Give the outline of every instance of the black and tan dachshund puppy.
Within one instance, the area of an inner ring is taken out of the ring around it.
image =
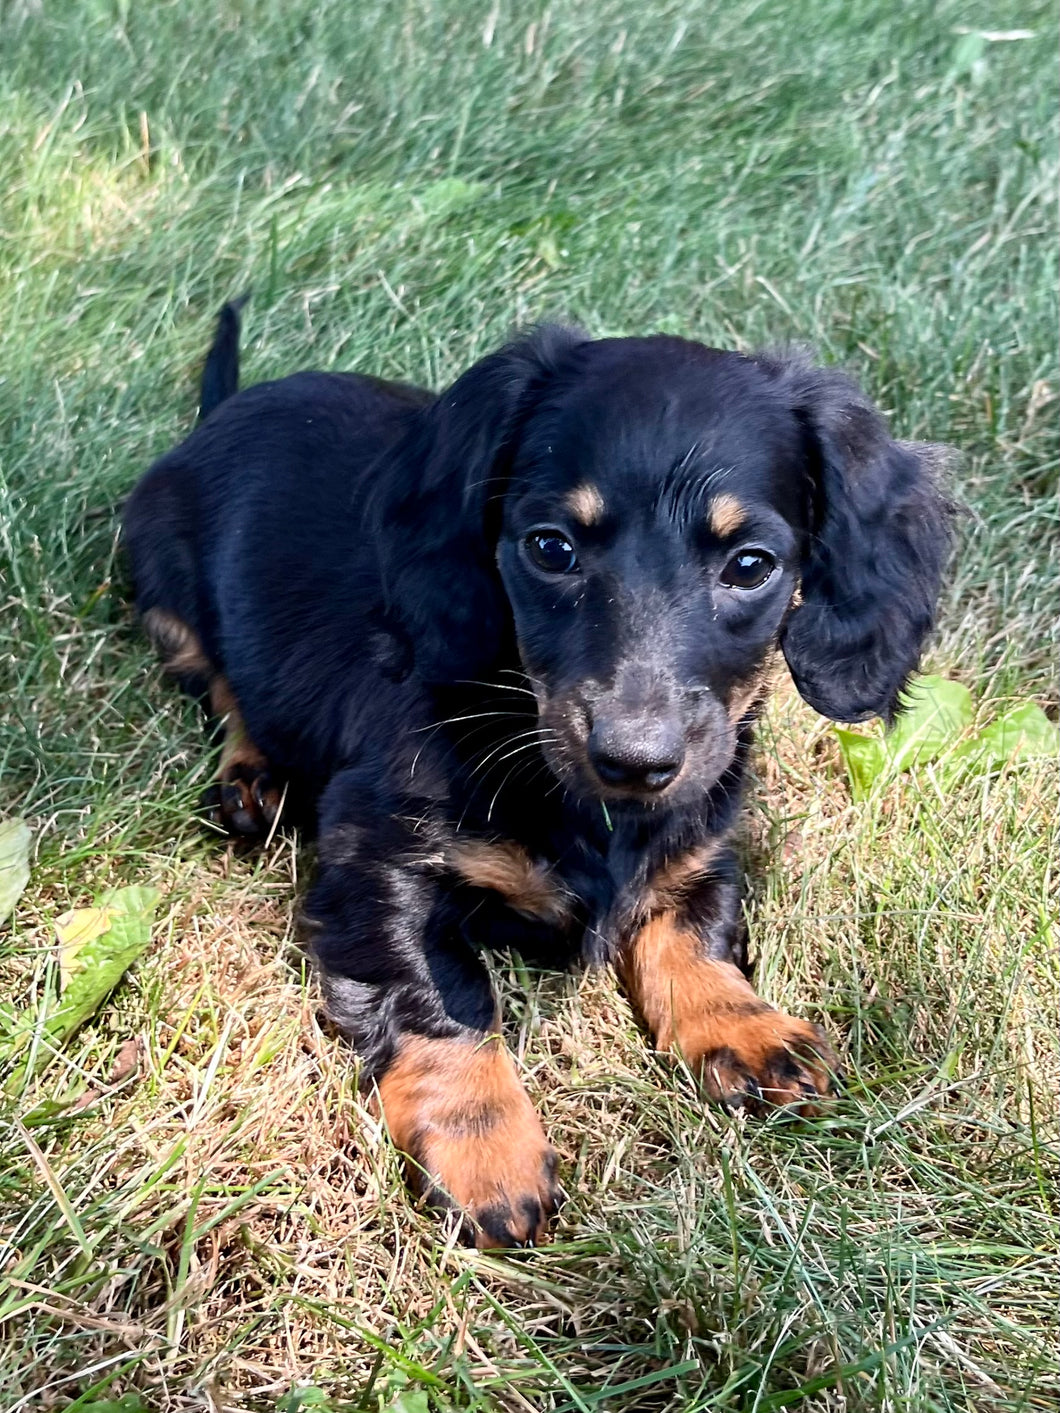
[[[320,861],[305,907],[331,1016],[356,1046],[414,1180],[439,1205],[459,1209],[465,1235],[483,1247],[540,1241],[557,1200],[556,1159],[508,1052],[480,948],[503,945],[611,960],[658,1048],[681,1054],[714,1098],[730,1106],[809,1108],[829,1087],[835,1057],[819,1030],[760,1001],[744,975],[739,876],[731,846],[754,724],[778,648],[805,700],[837,721],[892,715],[931,625],[949,538],[947,506],[935,482],[936,448],[893,441],[877,409],[846,377],[797,356],[743,356],[672,337],[593,340],[574,330],[546,326],[483,359],[440,395],[356,375],[303,373],[235,394],[239,313],[227,305],[204,378],[203,424],[147,473],[128,502],[124,529],[143,621],[169,667],[225,726],[216,807],[234,833],[267,831],[279,805],[317,829]]]

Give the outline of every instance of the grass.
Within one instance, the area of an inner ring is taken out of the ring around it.
[[[528,973],[514,957],[497,966],[510,1038],[563,1161],[569,1196],[552,1248],[504,1261],[446,1248],[404,1196],[396,1163],[356,1092],[351,1054],[322,1027],[292,918],[308,859],[287,839],[242,857],[202,833],[192,814],[209,769],[195,715],[161,678],[131,620],[116,539],[117,505],[138,474],[189,427],[212,311],[252,284],[245,375],[254,380],[308,365],[359,367],[441,384],[520,321],[566,314],[596,333],[668,330],[740,347],[800,338],[857,372],[906,436],[952,441],[963,452],[956,490],[969,509],[930,663],[973,686],[988,717],[1017,697],[1055,707],[1057,402],[1056,109],[1051,7],[1037,3],[688,3],[270,0],[0,2],[0,812],[24,814],[36,831],[31,887],[0,936],[0,972],[11,1006],[32,1005],[52,983],[55,917],[108,885],[150,881],[164,891],[163,919],[150,953],[51,1068],[4,1106],[0,1198],[0,1385],[4,1410],[83,1410],[137,1391],[152,1410],[338,1408],[557,1410],[1036,1410],[1058,1397],[1056,771],[1046,766],[1004,770],[943,791],[929,771],[905,777],[874,802],[851,803],[829,727],[783,692],[764,729],[746,845],[756,879],[748,907],[766,996],[824,1021],[845,1052],[851,1092],[819,1121],[747,1125],[703,1108],[687,1078],[651,1058],[612,979]]]

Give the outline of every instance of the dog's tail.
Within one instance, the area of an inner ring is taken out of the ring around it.
[[[202,376],[199,411],[199,421],[205,420],[218,405],[238,391],[239,379],[239,344],[241,325],[240,312],[250,296],[248,292],[237,299],[226,303],[220,311],[214,341],[207,355]]]

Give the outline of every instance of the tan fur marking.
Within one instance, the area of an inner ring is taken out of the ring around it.
[[[604,502],[600,491],[593,485],[585,483],[571,490],[565,498],[566,506],[581,525],[589,526],[596,524],[604,514]]]
[[[836,1061],[816,1026],[785,1015],[761,1000],[736,965],[705,958],[698,938],[672,912],[653,918],[629,942],[618,958],[618,973],[661,1051],[679,1051],[693,1071],[699,1074],[707,1091],[720,1100],[745,1089],[749,1077],[768,1104],[796,1104],[806,1114],[815,1108],[805,1100],[827,1092]]]
[[[209,700],[212,714],[223,722],[224,736],[218,774],[223,779],[236,766],[262,771],[267,770],[267,760],[248,735],[238,702],[227,679],[222,674],[216,674],[211,680],[209,686]]]
[[[760,672],[747,682],[736,686],[727,708],[727,714],[731,723],[736,726],[752,708],[765,696],[768,684],[768,673]]]
[[[237,700],[229,682],[223,674],[216,674],[211,679],[209,686],[209,696],[211,711],[217,718],[227,722],[230,721],[242,728],[242,720]]]
[[[551,876],[547,866],[534,861],[520,845],[510,841],[469,840],[458,840],[447,853],[447,862],[471,885],[499,892],[516,911],[560,927],[570,922],[571,900],[565,889]]]
[[[738,499],[730,493],[722,493],[715,497],[711,503],[709,511],[709,524],[713,533],[720,538],[725,538],[735,533],[744,522],[746,517],[744,508]]]
[[[166,610],[159,608],[151,608],[144,613],[142,620],[143,628],[162,658],[165,670],[181,675],[209,675],[213,668],[196,633],[180,619]]]
[[[701,844],[672,860],[668,860],[651,876],[634,910],[634,917],[640,925],[658,912],[674,910],[694,885],[710,874],[712,866],[727,842],[727,835],[722,835]]]
[[[179,675],[190,675],[207,678],[210,713],[222,723],[224,734],[216,779],[223,785],[236,785],[244,818],[238,832],[247,833],[246,820],[256,817],[262,822],[262,831],[275,820],[282,807],[282,794],[275,785],[265,784],[259,778],[268,774],[268,761],[249,736],[236,697],[226,677],[216,672],[205,652],[197,634],[185,623],[167,610],[152,608],[143,615],[143,627],[162,657],[165,669]],[[238,816],[230,793],[220,808],[225,818],[231,820]]]
[[[779,657],[775,653],[764,663],[744,682],[736,685],[727,707],[727,715],[732,725],[736,726],[751,709],[763,701],[772,688],[779,671]]]
[[[517,1241],[541,1241],[555,1200],[552,1184],[554,1158],[538,1116],[500,1036],[492,1033],[479,1041],[405,1036],[398,1055],[379,1081],[379,1094],[387,1126],[396,1147],[410,1157],[410,1178],[419,1190],[439,1189],[472,1219],[495,1208],[509,1212],[509,1229]],[[501,1245],[494,1235],[480,1229],[475,1236],[477,1247]],[[528,1199],[541,1205],[536,1223],[522,1208]]]
[[[216,779],[224,786],[235,786],[240,800],[238,811],[245,821],[236,831],[242,833],[269,832],[283,811],[284,793],[269,777],[269,764],[267,758],[248,734],[237,700],[229,682],[222,674],[215,674],[209,685],[210,712],[223,723],[224,735]],[[222,803],[222,810],[232,811],[232,804]],[[256,828],[246,828],[247,821],[254,821]],[[231,820],[237,816],[229,813],[227,817]],[[222,790],[222,802],[227,798]]]

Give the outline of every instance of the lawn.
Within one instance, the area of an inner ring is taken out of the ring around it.
[[[1004,764],[955,778],[924,765],[853,799],[833,729],[783,689],[763,727],[744,847],[755,874],[748,906],[760,986],[769,1000],[822,1021],[843,1051],[849,1091],[819,1120],[750,1124],[704,1107],[689,1077],[650,1054],[612,977],[529,972],[514,956],[497,967],[510,1041],[562,1159],[568,1197],[552,1247],[502,1260],[447,1247],[403,1193],[398,1163],[357,1091],[351,1054],[327,1029],[298,941],[297,899],[312,859],[293,839],[240,855],[195,820],[210,766],[194,711],[163,678],[134,624],[117,536],[119,502],[147,465],[192,424],[197,370],[218,304],[248,287],[246,381],[310,366],[367,369],[441,385],[522,321],[569,316],[596,334],[672,331],[739,348],[804,339],[863,380],[904,437],[950,441],[961,450],[953,490],[967,508],[928,667],[971,688],[981,724],[1028,700],[1055,714],[1057,325],[1055,12],[1045,3],[720,0],[0,0],[0,815],[24,816],[34,833],[30,884],[0,935],[0,1028],[46,1002],[57,980],[56,918],[110,887],[149,883],[162,894],[152,945],[98,1012],[32,1081],[8,1080],[0,1108],[0,1407],[14,1410],[554,1410],[1037,1410],[1060,1400],[1055,763]]]

